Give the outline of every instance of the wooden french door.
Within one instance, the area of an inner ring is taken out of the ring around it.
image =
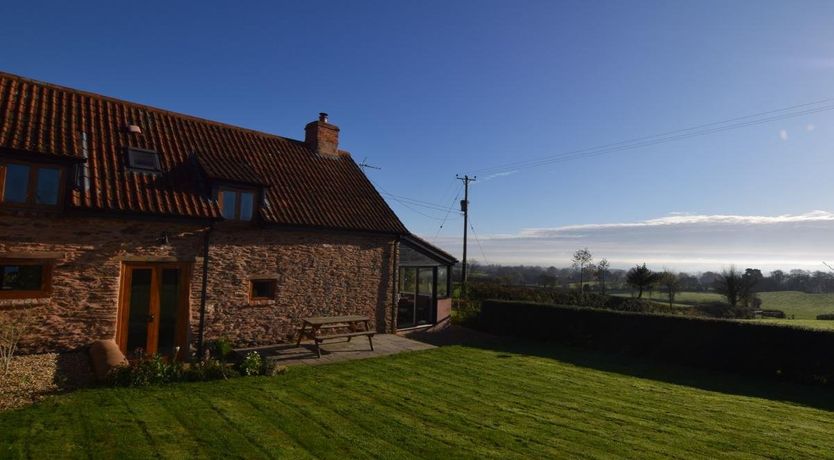
[[[158,353],[165,356],[173,356],[177,347],[180,347],[180,358],[187,352],[188,298],[190,271],[190,263],[125,263],[122,276],[122,289],[120,303],[119,326],[117,330],[117,342],[127,357],[134,357],[139,353],[150,355]]]

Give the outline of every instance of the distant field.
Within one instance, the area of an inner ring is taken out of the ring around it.
[[[811,294],[795,291],[781,291],[777,292],[767,292],[757,293],[763,302],[762,307],[766,309],[783,310],[789,318],[792,314],[798,320],[815,320],[817,315],[823,313],[834,313],[834,294]],[[676,295],[675,303],[682,306],[698,303],[725,300],[722,296],[713,292],[682,292]],[[649,299],[663,302],[668,299],[662,292],[654,291]],[[619,293],[613,295],[630,296],[630,293]]]
[[[694,292],[686,291],[676,294],[674,304],[678,306],[685,306],[697,303],[721,301],[725,298],[718,294],[711,292]],[[644,298],[667,304],[669,299],[665,293],[658,291],[654,291],[650,293],[644,293]],[[622,293],[615,293],[611,295],[625,297],[631,297],[631,293],[626,292]]]
[[[763,302],[763,307],[769,309],[783,310],[788,316],[795,315],[796,319],[810,320],[814,320],[818,314],[825,313],[834,313],[834,294],[810,294],[794,291],[781,291],[779,292],[770,292],[760,293],[759,295]]]

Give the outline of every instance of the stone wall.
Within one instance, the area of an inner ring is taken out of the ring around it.
[[[21,348],[28,352],[64,351],[86,346],[94,340],[115,337],[122,260],[129,257],[172,257],[193,262],[201,247],[203,226],[178,222],[138,221],[119,219],[83,218],[19,217],[4,215],[0,220],[0,257],[43,255],[55,259],[52,281],[52,294],[48,298],[36,299],[0,300],[0,309],[19,308],[30,309],[37,314],[32,331],[21,341]],[[159,244],[163,232],[168,232],[170,245]]]
[[[206,338],[230,337],[239,347],[295,340],[301,317],[357,314],[369,316],[378,332],[392,331],[393,278],[392,274],[394,238],[390,236],[350,233],[288,230],[273,228],[257,229],[221,222],[211,235]],[[253,278],[268,278],[277,280],[275,300],[249,301],[249,280]],[[197,324],[198,313],[195,308],[192,324]]]
[[[262,345],[282,342],[293,336],[301,317],[314,315],[363,314],[373,318],[378,331],[392,331],[394,236],[325,231],[290,230],[273,227],[266,228],[220,223],[211,233],[207,303],[206,339],[225,337],[240,345]],[[38,314],[33,329],[21,342],[23,352],[65,351],[85,346],[94,340],[114,338],[116,331],[122,261],[168,259],[192,262],[189,304],[190,313],[189,336],[192,345],[197,337],[202,276],[203,237],[207,228],[204,223],[169,219],[149,220],[85,217],[34,217],[2,215],[0,219],[0,257],[43,255],[55,258],[51,296],[43,299],[0,299],[0,309],[30,309]],[[276,299],[268,301],[249,301],[249,279],[271,277],[277,280]],[[163,234],[167,234],[167,245],[161,240]]]

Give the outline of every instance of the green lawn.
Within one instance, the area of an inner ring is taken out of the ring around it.
[[[782,310],[789,316],[794,314],[797,319],[810,320],[814,320],[818,314],[827,313],[834,313],[834,294],[811,294],[795,291],[781,291],[777,292],[764,292],[758,294],[763,302],[763,308]]]
[[[190,457],[299,458],[422,458],[667,457],[795,457],[828,456],[834,451],[834,395],[829,389],[755,380],[664,365],[653,362],[544,345],[517,345],[490,349],[455,346],[388,357],[313,367],[293,367],[287,375],[139,389],[92,389],[52,398],[29,408],[0,414],[0,457],[55,458],[186,458]]]

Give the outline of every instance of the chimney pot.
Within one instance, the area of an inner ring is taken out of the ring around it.
[[[328,122],[328,114],[324,112],[320,112],[319,115],[319,121],[326,123]]]

